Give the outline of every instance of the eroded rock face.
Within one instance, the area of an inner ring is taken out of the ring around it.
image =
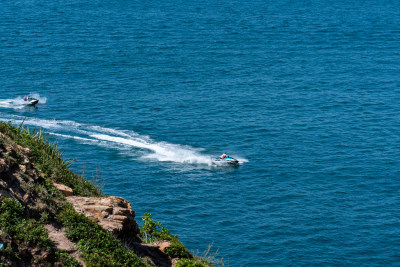
[[[112,196],[110,197],[67,197],[67,199],[74,207],[76,211],[83,214],[106,229],[110,231],[119,238],[128,239],[135,242],[141,242],[138,236],[139,232],[139,228],[137,222],[134,220],[135,214],[131,207],[130,203],[126,200],[119,197]]]
[[[67,197],[72,196],[73,196],[73,190],[69,187],[62,184],[53,183],[54,187],[63,193],[63,195]]]
[[[0,196],[9,197],[16,199],[25,205],[35,203],[35,199],[26,187],[23,187],[24,184],[32,184],[39,181],[40,179],[38,171],[34,169],[28,158],[31,152],[28,148],[23,148],[20,146],[10,142],[4,145],[0,141]],[[5,138],[4,134],[0,133],[0,139]]]

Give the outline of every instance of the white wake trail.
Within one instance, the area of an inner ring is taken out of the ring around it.
[[[50,134],[66,139],[72,139],[85,144],[105,147],[115,149],[121,152],[125,152],[129,150],[139,157],[143,159],[181,163],[208,165],[212,166],[212,157],[200,153],[204,149],[188,146],[156,141],[147,136],[141,135],[133,131],[125,130],[118,130],[110,128],[93,125],[89,125],[72,121],[64,120],[51,120],[35,118],[24,118],[20,116],[12,115],[5,117],[0,114],[0,120],[7,121],[12,121],[17,125],[22,123],[27,126],[34,126],[48,130]]]
[[[173,144],[162,142],[150,142],[146,140],[139,137],[132,137],[126,138],[111,136],[103,134],[92,134],[91,137],[101,140],[107,141],[119,144],[130,146],[136,148],[149,150],[150,152],[144,155],[143,158],[154,159],[160,161],[168,161],[182,163],[200,164],[204,164],[211,165],[212,161],[210,157],[201,155],[193,148],[187,147],[187,148],[180,145]]]

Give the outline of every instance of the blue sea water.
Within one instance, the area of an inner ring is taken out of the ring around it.
[[[201,255],[211,243],[213,255],[219,249],[218,259],[230,266],[261,266],[312,265],[317,266],[398,265],[400,261],[400,16],[399,1],[212,1],[149,1],[77,0],[63,1],[23,0],[10,1],[0,2],[0,120],[21,123],[31,128],[40,126],[65,152],[65,157],[77,159],[72,169],[88,178],[95,177],[103,181],[105,194],[124,197],[131,202],[139,223],[144,213],[149,212],[180,238],[192,250]],[[227,151],[241,162],[237,169],[212,165],[211,159]],[[24,107],[22,97],[28,93],[41,99],[36,109]]]

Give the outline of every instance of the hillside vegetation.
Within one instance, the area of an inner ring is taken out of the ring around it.
[[[107,197],[101,192],[101,188],[69,170],[70,161],[64,160],[56,145],[49,143],[45,135],[41,132],[36,130],[30,131],[22,126],[16,127],[8,123],[0,122],[0,266],[213,266],[210,262],[195,256],[179,241],[178,236],[172,234],[158,222],[154,222],[150,214],[145,214],[142,227],[135,234],[134,238],[121,235],[117,236],[104,228],[95,220],[86,216],[75,208],[67,199],[77,197],[86,197],[90,199],[102,199]],[[70,189],[73,195],[67,198],[65,194],[58,189],[60,184]]]

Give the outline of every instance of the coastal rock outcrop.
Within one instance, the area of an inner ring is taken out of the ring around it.
[[[139,232],[139,228],[137,222],[134,220],[135,214],[129,202],[122,198],[113,196],[107,197],[83,197],[71,196],[66,198],[74,207],[76,211],[83,214],[100,225],[105,229],[111,231],[115,236],[135,242],[141,242],[138,236]]]
[[[135,213],[128,201],[122,198],[113,196],[107,197],[93,185],[67,168],[68,164],[64,161],[54,145],[50,145],[39,135],[33,136],[21,127],[17,129],[10,125],[0,122],[0,265],[11,266],[83,266],[95,264],[101,266],[159,266],[174,267],[180,259],[189,259],[193,262],[193,257],[175,236],[169,234],[169,230],[163,228],[165,240],[156,239],[154,243],[147,243],[140,238],[140,230],[135,219]],[[76,215],[75,210],[104,228],[99,228],[85,218]],[[150,231],[160,231],[150,217],[153,227]],[[111,237],[111,232],[116,238]]]

